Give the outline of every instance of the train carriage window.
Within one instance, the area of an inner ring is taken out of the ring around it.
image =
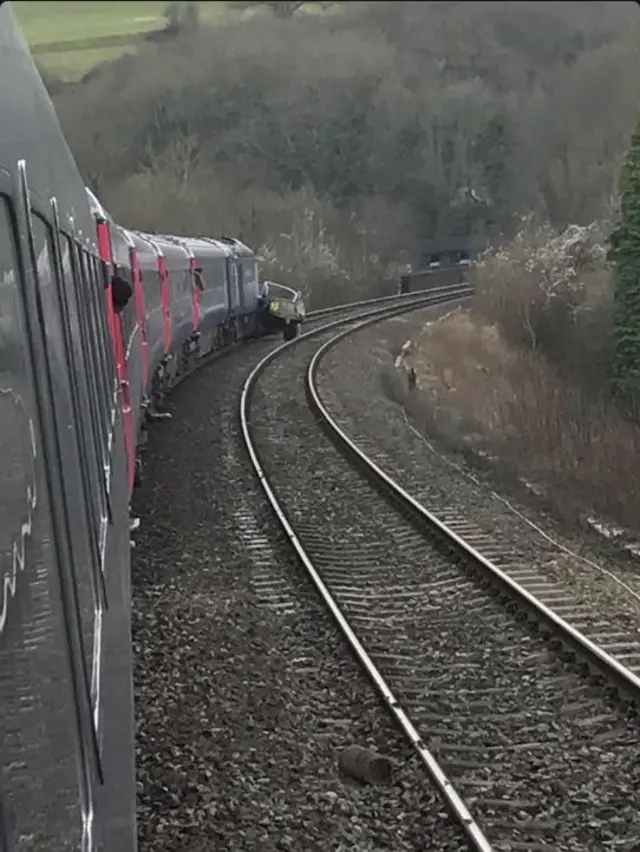
[[[100,350],[106,378],[105,382],[107,403],[112,415],[112,423],[114,420],[117,404],[117,380],[113,344],[107,325],[107,317],[105,301],[105,293],[109,272],[109,267],[104,261],[93,257],[92,272],[96,285],[98,316],[98,323],[101,330]]]
[[[101,534],[103,511],[102,479],[96,462],[97,450],[93,418],[87,381],[87,376],[91,375],[91,358],[92,346],[86,346],[82,331],[84,321],[83,300],[78,294],[71,262],[71,247],[62,237],[58,243],[59,256],[58,264],[54,264],[60,316],[67,357],[68,374],[73,414],[77,425],[77,449],[80,462],[80,473],[91,558],[97,587],[101,563]],[[99,591],[98,600],[104,598],[103,590]]]
[[[162,292],[160,275],[158,265],[157,257],[154,252],[148,244],[141,242],[136,246],[138,252],[140,265],[140,272],[146,308],[151,311],[161,306],[162,302]]]
[[[245,303],[244,282],[244,270],[242,262],[238,259],[236,262],[237,275],[238,293],[238,297],[239,305],[243,307]]]
[[[32,217],[32,226],[35,269],[42,309],[42,318],[58,445],[58,471],[62,486],[67,517],[70,562],[77,598],[77,605],[83,643],[86,671],[91,673],[92,683],[98,660],[93,656],[102,594],[99,566],[95,564],[95,552],[92,547],[87,524],[88,513],[86,487],[81,474],[83,467],[81,442],[79,432],[82,413],[78,411],[77,400],[74,391],[70,333],[64,312],[64,295],[55,266],[51,228],[41,217],[34,213]]]
[[[113,355],[113,345],[107,325],[107,317],[105,301],[105,292],[109,269],[106,263],[95,257],[90,258],[92,279],[95,283],[97,322],[100,332],[100,337],[98,350],[103,367],[105,394],[106,404],[111,413],[112,422],[115,414],[117,393],[117,384],[115,364],[115,359]]]
[[[82,291],[79,280],[73,241],[68,235],[62,235],[62,272],[65,279],[72,283],[77,310],[72,314],[72,337],[83,356],[85,362],[80,374],[81,409],[88,411],[88,417],[83,418],[87,432],[88,461],[90,466],[95,521],[100,549],[102,546],[102,527],[109,515],[108,442],[109,412],[100,396],[98,379],[101,369],[96,342],[91,335],[91,326],[89,318],[89,294]]]
[[[189,266],[189,260],[188,255],[185,253],[179,256],[175,261],[178,272],[180,290],[183,296],[187,296],[191,294],[192,288],[192,273]]]
[[[100,339],[97,329],[96,312],[105,314],[105,304],[104,297],[100,298],[90,285],[86,268],[83,262],[82,248],[72,240],[69,240],[73,272],[73,278],[79,312],[83,319],[82,329],[87,338],[86,345],[93,363],[91,395],[96,414],[101,453],[101,459],[106,471],[108,467],[109,451],[109,439],[111,430],[110,409],[108,398],[108,382],[105,376],[106,368],[101,350]]]
[[[106,309],[105,284],[107,272],[106,267],[102,275],[98,272],[98,260],[85,254],[80,246],[76,244],[76,254],[78,267],[82,275],[78,282],[79,291],[83,294],[87,330],[91,330],[92,352],[95,364],[96,405],[99,412],[99,422],[103,438],[104,452],[103,460],[105,465],[109,464],[112,421],[113,400],[115,392],[115,374],[112,344],[106,329]]]
[[[112,341],[108,340],[106,328],[106,308],[104,278],[101,282],[96,273],[96,268],[87,252],[79,246],[76,246],[80,279],[80,287],[85,302],[88,325],[91,331],[93,345],[99,367],[96,373],[96,384],[101,413],[100,420],[102,424],[105,449],[105,463],[107,463],[112,423],[112,415],[115,384],[115,375],[111,367],[114,362]]]
[[[103,366],[103,374],[106,379],[105,386],[108,386],[110,381],[115,381],[114,361],[110,354],[112,346],[107,328],[106,315],[105,293],[109,271],[105,264],[84,250],[80,250],[87,276],[88,291],[91,295],[90,305],[97,336],[97,342]]]
[[[125,269],[122,265],[118,265],[117,270],[119,276],[126,280],[132,288],[132,297],[118,315],[121,321],[127,355],[132,343],[133,339],[138,327],[135,304],[136,305],[132,282],[131,270]]]

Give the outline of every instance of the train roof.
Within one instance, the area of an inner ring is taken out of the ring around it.
[[[163,235],[165,239],[188,244],[193,250],[198,249],[203,253],[206,252],[205,245],[217,247],[218,252],[222,252],[226,256],[236,255],[242,257],[256,257],[255,252],[249,247],[236,238],[228,237],[215,237],[199,236],[195,237],[176,235]]]
[[[152,258],[153,258],[154,263],[159,253],[157,248],[145,235],[135,231],[127,231],[128,234],[137,252],[142,264]]]
[[[95,231],[84,191],[84,183],[62,131],[52,103],[29,51],[25,38],[9,3],[0,3],[0,55],[2,59],[2,83],[0,87],[0,112],[2,128],[0,135],[0,170],[16,177],[18,163],[24,160],[26,176],[34,207],[47,216],[51,216],[50,199],[56,198],[61,227],[66,230],[74,230],[77,237],[95,247]]]
[[[234,251],[236,255],[243,256],[249,256],[254,257],[255,253],[251,248],[237,239],[232,237],[223,236],[215,237],[215,240],[229,246]]]
[[[232,249],[228,246],[220,243],[214,240],[202,237],[190,237],[163,235],[164,239],[172,243],[184,246],[193,256],[205,258],[206,257],[224,258],[232,256]]]
[[[192,257],[193,255],[185,243],[173,241],[162,235],[152,234],[136,231],[135,234],[141,239],[150,244],[157,254],[168,258],[173,257],[179,257],[184,260],[185,257]]]
[[[224,236],[215,238],[202,236],[195,237],[189,236],[159,234],[136,231],[130,231],[118,225],[91,189],[85,187],[86,192],[92,214],[115,225],[131,239],[135,236],[139,240],[149,243],[163,254],[169,254],[172,248],[179,246],[190,256],[198,255],[203,256],[228,257],[234,255],[241,257],[256,257],[255,252],[249,247],[236,238]]]

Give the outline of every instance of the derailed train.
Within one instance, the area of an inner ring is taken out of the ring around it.
[[[120,227],[86,189],[9,3],[0,0],[0,851],[17,852],[28,849],[134,852],[136,847],[134,735],[130,617],[130,499],[136,475],[136,447],[142,422],[167,389],[206,354],[264,331],[266,306],[269,329],[282,328],[290,338],[305,313],[298,293],[290,292],[291,311],[281,312],[288,293],[281,288],[272,312],[259,284],[257,257],[238,240],[148,235]],[[113,310],[113,270],[131,285],[131,297],[120,313]]]

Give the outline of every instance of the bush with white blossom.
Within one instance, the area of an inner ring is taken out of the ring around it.
[[[501,247],[485,252],[474,267],[473,278],[476,289],[474,308],[486,319],[497,324],[511,342],[536,350],[543,350],[557,357],[559,345],[568,345],[577,325],[584,321],[592,322],[594,311],[599,312],[599,320],[608,315],[612,300],[611,270],[607,258],[607,239],[611,225],[604,220],[585,226],[571,225],[559,233],[547,224],[536,223],[532,217],[523,219],[522,226],[514,239]]]

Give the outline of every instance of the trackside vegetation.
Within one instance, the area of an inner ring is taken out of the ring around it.
[[[620,222],[612,233],[610,257],[615,263],[614,281],[615,285],[615,355],[613,363],[613,377],[616,391],[623,401],[637,414],[640,397],[640,123],[633,134],[620,179]]]

